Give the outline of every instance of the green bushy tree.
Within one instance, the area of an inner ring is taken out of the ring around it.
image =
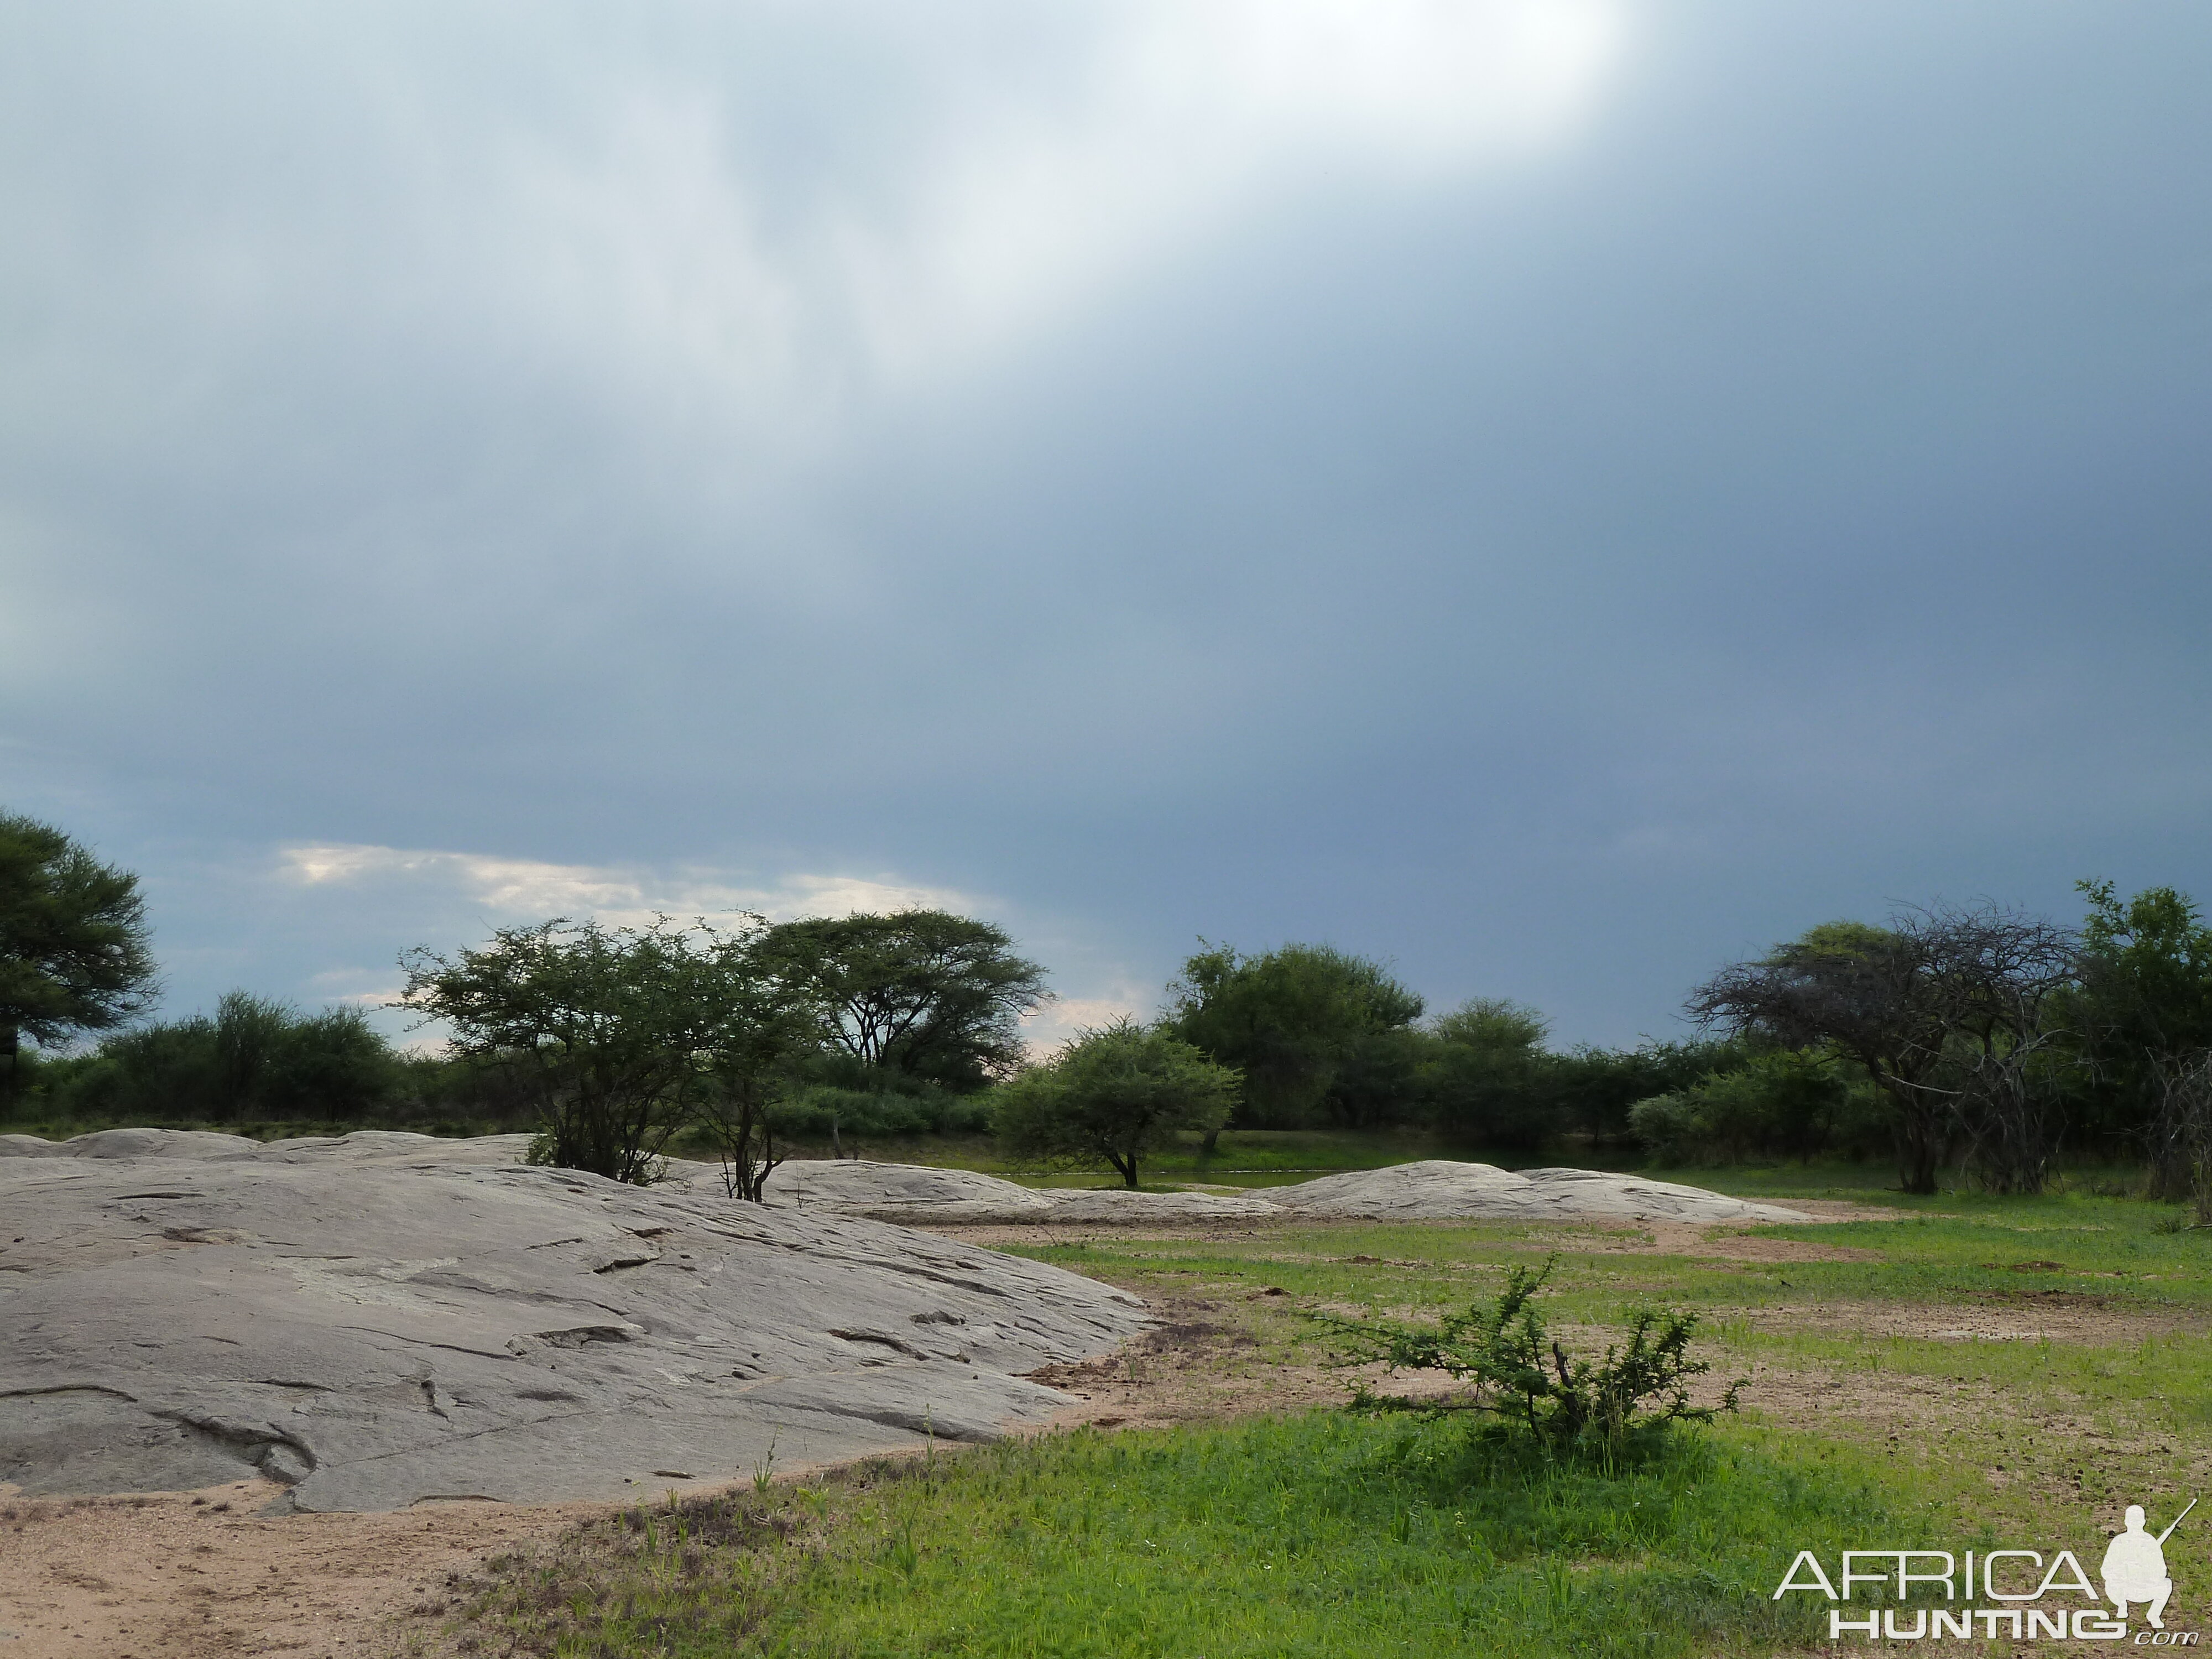
[[[143,904],[135,875],[103,863],[63,831],[26,816],[0,813],[0,1108],[12,1102],[19,1079],[16,1060],[22,1042],[50,1047],[86,1033],[112,1030],[143,1010],[155,992],[156,980]]]
[[[927,1082],[901,1086],[853,1086],[818,1081],[811,1062],[799,1067],[798,1080],[778,1103],[775,1120],[781,1134],[828,1144],[837,1150],[872,1139],[988,1133],[991,1122],[991,1091],[962,1094]]]
[[[769,930],[755,917],[725,930],[702,921],[679,926],[664,916],[645,928],[614,928],[564,919],[496,933],[489,946],[444,957],[420,949],[402,958],[408,977],[401,1004],[452,1027],[457,1055],[501,1077],[532,1108],[540,1128],[534,1158],[635,1184],[656,1179],[666,1143],[686,1125],[697,1125],[719,1152],[731,1194],[756,1201],[776,1162],[777,1113],[814,1026],[762,948]]]
[[[1637,1139],[1662,1164],[1717,1164],[1791,1158],[1808,1159],[1829,1152],[1864,1150],[1869,1131],[1880,1132],[1879,1115],[1834,1055],[1818,1049],[1774,1051],[1753,1056],[1732,1069],[1714,1073],[1693,1085],[1641,1101],[1631,1111],[1631,1127]]]
[[[1473,1145],[1533,1152],[1559,1129],[1557,1059],[1544,1048],[1550,1024],[1538,1011],[1504,999],[1474,999],[1429,1023],[1419,1085],[1428,1115],[1438,1130]]]
[[[1553,1069],[1553,1110],[1560,1127],[1587,1134],[1594,1145],[1616,1145],[1633,1140],[1629,1115],[1636,1102],[1689,1085],[1705,1077],[1741,1064],[1753,1051],[1741,1041],[1700,1039],[1685,1041],[1646,1039],[1631,1048],[1583,1047],[1557,1056]]]
[[[704,927],[678,927],[663,918],[646,928],[613,928],[560,918],[537,926],[497,930],[489,945],[444,957],[420,948],[402,958],[407,978],[400,1005],[451,1026],[456,1054],[508,1075],[532,1103],[540,1125],[539,1157],[546,1162],[634,1183],[652,1180],[665,1143],[687,1120],[708,1079],[702,1056],[714,1046],[724,959],[744,944]]]
[[[2192,900],[2172,887],[2147,888],[2123,903],[2111,882],[2085,881],[2076,884],[2089,903],[2082,933],[2081,982],[2069,1012],[2086,1062],[2081,1084],[2084,1113],[2093,1128],[2145,1148],[2151,1159],[2154,1190],[2163,1198],[2190,1197],[2198,1185],[2186,1103],[2195,1098],[2191,1079],[2212,1050],[2212,933]]]
[[[234,1123],[266,1121],[375,1121],[392,1109],[405,1085],[405,1066],[359,1008],[340,1006],[307,1015],[286,1003],[235,990],[221,999],[216,1014],[147,1025],[111,1036],[91,1054],[53,1069],[48,1103],[58,1117],[106,1121]]]
[[[1309,1127],[1329,1114],[1333,1096],[1340,1116],[1372,1113],[1380,1091],[1372,1073],[1386,1073],[1404,1056],[1393,1049],[1393,1039],[1421,1016],[1424,1003],[1378,963],[1325,945],[1291,945],[1251,957],[1203,941],[1170,988],[1166,1024],[1177,1036],[1243,1076],[1243,1093],[1234,1120],[1241,1128]]]
[[[1083,1032],[1048,1062],[1030,1067],[994,1091],[994,1127],[1002,1147],[1015,1156],[1048,1162],[1102,1163],[1115,1168],[1130,1189],[1138,1187],[1140,1162],[1184,1130],[1212,1131],[1225,1120],[1236,1097],[1237,1075],[1165,1030],[1148,1029],[1126,1018]]]
[[[782,1160],[777,1151],[777,1133],[784,1125],[783,1106],[794,1089],[794,1060],[806,1048],[809,1021],[777,980],[758,969],[748,936],[725,936],[701,975],[700,993],[709,1001],[694,1063],[702,1074],[688,1093],[692,1119],[715,1150],[721,1163],[726,1190],[732,1197],[759,1203],[768,1177]]]

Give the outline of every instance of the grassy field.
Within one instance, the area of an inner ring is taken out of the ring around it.
[[[1767,1537],[1802,1537],[1832,1553],[1869,1528],[1925,1526],[1893,1512],[1867,1474],[1830,1458],[1789,1456],[1747,1442],[1694,1443],[1608,1475],[1547,1462],[1523,1445],[1469,1435],[1459,1425],[1312,1413],[1211,1426],[1103,1434],[1091,1429],[939,1458],[874,1462],[815,1486],[634,1510],[580,1533],[555,1554],[513,1565],[483,1605],[483,1618],[536,1651],[681,1656],[734,1654],[1172,1656],[1525,1653],[1677,1654],[1802,1639],[1817,1628],[1807,1608],[1768,1600]]]
[[[2145,1503],[2159,1527],[2212,1476],[2212,1237],[2179,1230],[2175,1209],[2080,1190],[2035,1199],[1900,1199],[1834,1170],[1691,1177],[1760,1195],[1856,1199],[1889,1213],[1838,1224],[1751,1228],[1306,1224],[1204,1234],[1097,1230],[1079,1238],[1000,1238],[1001,1246],[1138,1291],[1155,1304],[1163,1328],[1123,1357],[1053,1375],[1115,1427],[877,1465],[606,1521],[496,1573],[462,1628],[487,1650],[585,1655],[789,1655],[1762,1654],[1826,1646],[1825,1601],[1770,1595],[1796,1549],[1926,1546],[1955,1550],[2054,1539],[2094,1563],[2127,1502]],[[1716,1376],[1749,1375],[1744,1413],[1627,1468],[1560,1465],[1450,1421],[1358,1418],[1327,1403],[1341,1394],[1316,1309],[1417,1317],[1492,1293],[1506,1267],[1557,1255],[1545,1311],[1571,1348],[1596,1344],[1628,1309],[1657,1302],[1698,1310]],[[2195,1630],[2212,1609],[2207,1527],[2168,1553],[2179,1588],[2168,1626]]]

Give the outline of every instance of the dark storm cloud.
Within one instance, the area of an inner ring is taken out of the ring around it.
[[[345,18],[243,7],[132,17],[15,9],[0,119],[15,233],[0,243],[5,793],[148,872],[179,1000],[235,983],[310,997],[378,989],[396,946],[547,906],[746,893],[802,908],[830,877],[965,896],[1008,919],[1079,995],[1145,1001],[1196,933],[1249,944],[1315,936],[1391,957],[1431,998],[1519,994],[1593,1039],[1663,1029],[1683,988],[1720,957],[1893,898],[1986,893],[2063,909],[2078,874],[2212,890],[2206,857],[2206,424],[2211,125],[2198,97],[2212,28],[2193,8],[1241,7],[969,9],[922,26],[901,9],[390,9]],[[282,848],[442,850],[477,865],[368,853],[314,880]],[[508,863],[557,873],[501,888]]]

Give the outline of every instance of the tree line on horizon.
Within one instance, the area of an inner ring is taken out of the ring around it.
[[[635,1180],[678,1133],[697,1132],[725,1152],[734,1189],[757,1187],[781,1147],[935,1133],[994,1133],[1006,1151],[1038,1160],[1110,1164],[1134,1186],[1142,1157],[1193,1132],[1210,1153],[1223,1130],[1423,1129],[1464,1146],[1525,1157],[1567,1144],[1684,1164],[1895,1156],[1905,1190],[1930,1192],[1946,1170],[1994,1191],[2039,1191],[2061,1156],[2146,1162],[2155,1194],[2212,1202],[2212,933],[2187,896],[2160,886],[2122,900],[2110,883],[2081,883],[2088,913],[2078,928],[1993,904],[1901,908],[1881,924],[1836,921],[1716,973],[1686,1000],[1695,1036],[1622,1048],[1552,1047],[1543,1015],[1506,999],[1478,999],[1436,1015],[1382,963],[1317,943],[1250,953],[1201,939],[1152,1019],[1115,1021],[1042,1058],[1024,1051],[1020,1022],[1050,999],[1045,973],[993,924],[940,912],[617,928],[566,919],[501,931],[474,950],[409,952],[401,1003],[455,1034],[442,1055],[397,1052],[353,1006],[313,1012],[236,991],[210,1016],[143,1023],[155,979],[136,879],[34,819],[0,816],[0,1089],[15,1112],[56,1121],[532,1128],[551,1160]]]

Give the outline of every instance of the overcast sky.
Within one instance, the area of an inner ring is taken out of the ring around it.
[[[1113,0],[1112,3],[55,5],[21,0],[0,21],[0,805],[56,822],[144,878],[173,1014],[239,986],[308,1004],[389,993],[403,946],[469,945],[506,921],[749,906],[778,915],[937,902],[999,921],[1054,972],[1066,1022],[1156,1002],[1194,942],[1326,941],[1386,959],[1435,1006],[1507,994],[1545,1009],[1566,1042],[1675,1035],[1683,993],[1721,960],[1893,901],[1991,896],[2073,917],[2081,876],[2212,893],[2212,10],[2199,3],[1706,5],[1607,0]]]

